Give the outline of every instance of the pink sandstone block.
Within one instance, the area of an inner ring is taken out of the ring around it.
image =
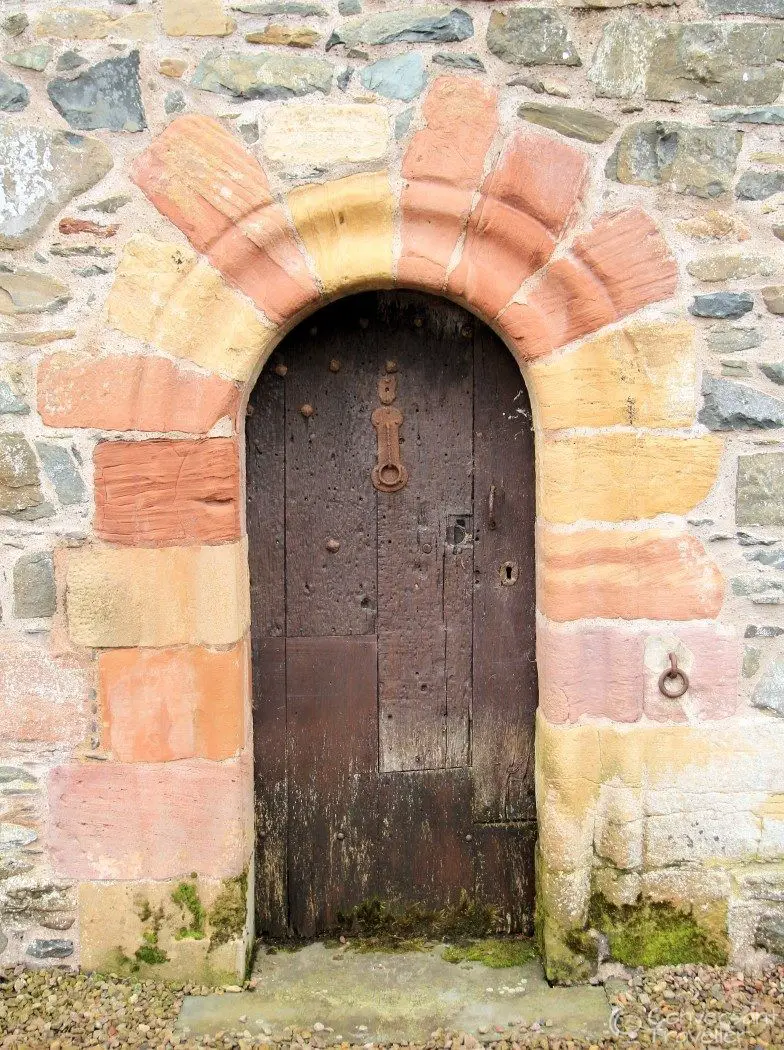
[[[90,719],[90,691],[92,676],[90,668],[71,654],[55,655],[43,640],[33,636],[22,639],[5,638],[0,644],[0,742],[46,742],[72,746],[81,743],[89,735]]]
[[[644,696],[643,707],[645,716],[655,721],[708,721],[730,717],[736,713],[739,703],[739,680],[742,658],[742,644],[732,628],[720,625],[679,626],[665,645],[656,645],[656,656],[649,655],[644,666]],[[679,663],[688,672],[689,688],[683,698],[669,699],[662,695],[658,686],[659,675],[667,665],[666,655],[663,650],[671,647],[677,652],[683,646],[689,655],[687,660],[680,658]]]
[[[197,760],[157,764],[125,764],[113,762],[72,763],[53,768],[49,777],[50,825],[47,839],[55,877],[83,880],[129,880],[178,878],[193,872],[215,878],[234,877],[242,871],[248,859],[253,816],[250,762],[245,759],[222,763]]]

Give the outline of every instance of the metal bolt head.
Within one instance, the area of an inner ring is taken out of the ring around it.
[[[366,318],[359,318],[359,325],[363,330],[369,328],[369,320]]]
[[[336,553],[340,548],[341,544],[337,539],[331,538],[327,540],[325,545],[328,552],[332,553]]]
[[[279,363],[275,365],[274,371],[278,376],[283,377],[287,374],[288,369],[286,365],[282,363]]]
[[[345,836],[343,832],[341,831],[339,832],[338,832],[336,838],[340,841],[344,840]]]
[[[339,360],[335,358],[332,358],[329,363],[329,368],[330,372],[335,373],[339,372],[341,366]]]
[[[303,417],[308,418],[312,417],[314,413],[314,407],[308,403],[306,403],[301,406],[300,411]]]
[[[246,406],[245,412],[247,418],[253,416],[255,410],[253,405],[249,403]]]
[[[430,554],[432,551],[432,545],[426,542],[422,544],[422,552],[425,554]]]
[[[386,361],[385,369],[387,373],[395,373],[398,369],[398,365],[396,360],[391,359]]]

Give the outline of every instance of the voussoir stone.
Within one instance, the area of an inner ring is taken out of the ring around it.
[[[751,106],[775,102],[784,81],[784,68],[778,62],[784,49],[784,27],[759,23],[706,23],[669,24],[662,28],[650,52],[645,89],[646,97],[653,100],[679,101],[694,99],[725,105],[735,104]]]
[[[678,193],[710,199],[720,195],[730,188],[742,142],[742,134],[726,127],[700,127],[664,121],[643,121],[626,127],[606,168],[606,175],[622,183],[655,186],[663,185]]]
[[[375,161],[384,156],[389,146],[390,134],[388,114],[378,105],[328,105],[316,107],[305,104],[294,104],[279,109],[271,115],[267,123],[264,139],[264,153],[272,160],[288,166],[314,165],[329,166],[342,163]]]
[[[605,25],[587,78],[594,84],[597,97],[629,98],[643,89],[650,53],[659,31],[656,24],[650,19],[625,12]]]
[[[474,31],[472,18],[464,11],[446,6],[417,6],[413,5],[388,12],[378,12],[356,16],[335,29],[327,42],[327,50],[340,44],[352,47],[359,45],[381,45],[399,42],[451,42],[464,40],[472,36]]]
[[[749,525],[778,526],[784,525],[784,453],[776,452],[741,455],[738,459],[736,497],[736,524],[745,526]]]
[[[723,292],[704,294],[695,296],[692,303],[689,307],[689,312],[694,316],[711,318],[736,319],[753,310],[753,298],[747,293]]]
[[[594,111],[573,107],[540,103],[529,103],[519,106],[518,115],[531,123],[549,128],[565,136],[592,143],[601,143],[607,140],[619,126],[615,122]]]
[[[695,259],[687,264],[687,270],[690,275],[702,281],[714,282],[758,276],[769,276],[775,272],[775,263],[769,258],[748,253],[735,252],[710,255]]]
[[[41,505],[43,501],[37,463],[33,450],[26,438],[22,434],[14,433],[0,434],[0,513],[13,514],[28,511]]]
[[[328,93],[332,84],[333,69],[330,63],[312,56],[266,52],[259,55],[225,51],[214,51],[203,58],[192,77],[192,84],[200,89],[233,97],[271,101],[306,95],[315,92]]]
[[[780,716],[784,716],[784,660],[780,657],[775,659],[763,676],[752,695],[752,703],[755,707],[771,711]]]
[[[549,8],[531,8],[515,7],[506,12],[494,10],[491,14],[487,34],[487,47],[495,56],[512,65],[556,65],[581,66],[581,60],[571,39],[566,25],[558,13]]]
[[[0,70],[0,111],[10,113],[19,112],[26,108],[29,103],[29,93],[24,84],[13,80]]]
[[[107,129],[113,131],[139,132],[147,128],[139,81],[139,51],[133,51],[127,56],[107,59],[90,67],[71,80],[56,77],[48,84],[47,93],[54,106],[72,127],[82,130]]]
[[[387,98],[410,102],[423,91],[427,78],[423,57],[418,53],[411,53],[380,60],[362,69],[360,73],[360,81],[364,87]]]
[[[750,170],[743,173],[736,186],[736,195],[739,199],[756,201],[766,199],[776,193],[784,191],[784,171],[778,171],[762,172]]]
[[[45,274],[0,263],[0,314],[8,315],[50,313],[61,309],[71,297],[67,287],[61,282]]]
[[[737,430],[741,431],[774,429],[784,426],[784,402],[749,386],[706,374],[703,378],[702,392],[704,397],[704,405],[698,416],[698,420],[710,429],[716,431]]]

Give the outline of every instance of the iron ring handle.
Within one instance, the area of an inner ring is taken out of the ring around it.
[[[675,699],[679,698],[685,694],[689,688],[689,679],[687,674],[678,667],[676,654],[671,652],[668,656],[670,663],[670,667],[664,670],[659,677],[658,686],[661,693],[666,697],[670,699]],[[668,687],[667,683],[674,681],[679,683],[673,688]]]

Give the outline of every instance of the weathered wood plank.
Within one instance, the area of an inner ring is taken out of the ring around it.
[[[512,824],[477,824],[472,828],[475,844],[475,896],[478,901],[498,908],[503,918],[504,932],[529,934],[533,933],[534,901],[535,897],[534,858],[537,834],[536,821],[524,821]]]
[[[410,294],[386,296],[380,300],[378,325],[395,336],[386,342],[396,363],[397,395],[395,406],[403,413],[402,458],[410,476],[407,486],[395,494],[378,493],[378,530],[380,759],[382,771],[440,769],[447,765],[447,696],[444,550],[448,515],[470,514],[472,465],[472,341],[461,333],[467,322],[461,309],[444,303],[434,309],[430,298]],[[461,621],[456,617],[450,622],[456,632]]]
[[[287,694],[289,798],[289,890],[290,928],[297,935],[310,936],[334,926],[339,913],[372,895],[376,884],[376,791],[378,766],[377,705],[377,652],[375,635],[287,639]]]
[[[530,405],[522,377],[511,354],[502,352],[498,339],[487,329],[479,326],[475,341],[474,439],[475,509],[472,749],[474,777],[474,819],[489,822],[535,818],[534,781],[534,720],[537,698],[535,653],[534,474],[533,441]]]
[[[375,461],[376,438],[370,415],[378,403],[376,388],[376,349],[359,327],[355,300],[335,303],[295,331],[280,349],[288,369],[286,382],[287,630],[288,636],[357,635],[374,633],[376,604],[376,494],[370,477]],[[311,406],[312,416],[303,415],[303,406]]]

